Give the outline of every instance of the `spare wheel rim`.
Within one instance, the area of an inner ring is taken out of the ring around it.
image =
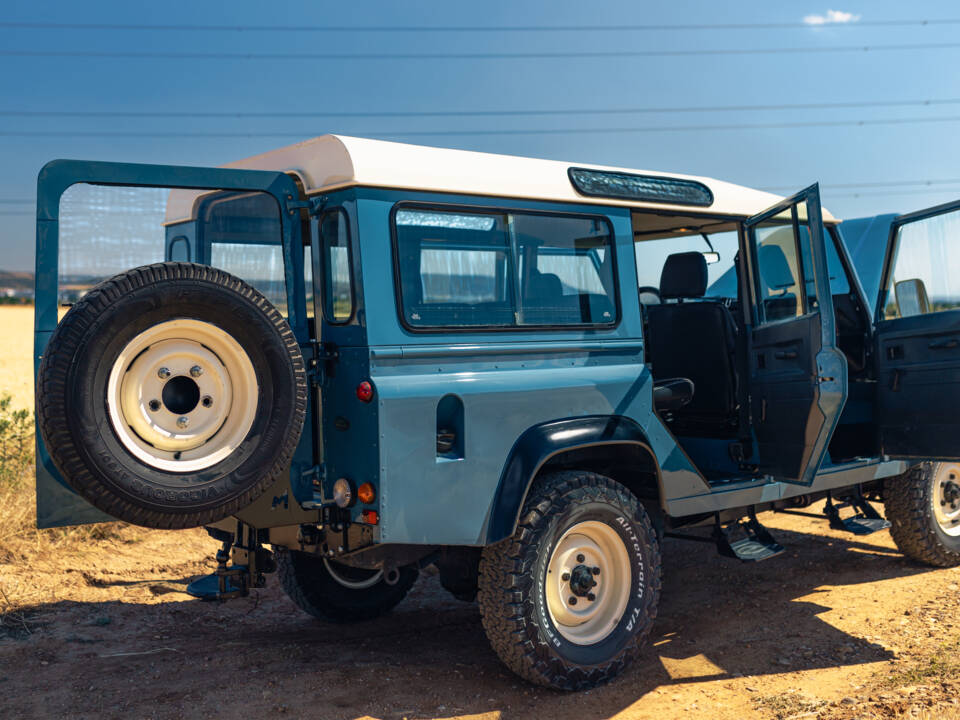
[[[172,472],[195,472],[212,466],[229,457],[244,440],[252,427],[258,408],[259,385],[253,365],[244,349],[230,334],[210,323],[193,319],[181,318],[157,324],[134,337],[119,354],[113,364],[107,384],[107,402],[111,426],[121,443],[140,462],[157,469]]]

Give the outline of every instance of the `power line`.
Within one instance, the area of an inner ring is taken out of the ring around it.
[[[890,187],[915,186],[925,186],[960,183],[960,178],[952,179],[914,180],[885,181],[879,182],[837,183],[824,184],[823,187],[834,188],[867,188]],[[767,186],[758,189],[770,191],[791,190],[796,186]]]
[[[856,45],[817,47],[748,48],[670,50],[580,51],[426,53],[419,52],[381,53],[311,53],[295,52],[265,53],[243,52],[205,52],[65,50],[1,50],[0,57],[56,57],[117,59],[245,60],[426,60],[449,59],[479,60],[496,59],[568,59],[645,57],[720,56],[743,56],[763,54],[783,54],[897,51],[935,49],[957,49],[960,43],[955,42],[880,45]]]
[[[364,131],[365,135],[385,137],[430,137],[475,136],[592,134],[624,134],[639,133],[776,129],[805,128],[810,127],[877,126],[925,123],[948,123],[960,121],[960,116],[880,119],[795,121],[772,123],[646,126],[638,127],[516,129],[443,130],[429,131]],[[165,132],[143,131],[81,131],[71,130],[31,131],[0,130],[0,137],[98,137],[131,138],[307,138],[315,136],[315,131],[293,132],[193,132],[177,131]]]
[[[960,196],[960,188],[949,188],[937,189],[931,188],[923,190],[892,190],[857,192],[833,193],[823,193],[831,198],[842,197],[849,197],[856,198],[866,196],[917,195],[925,195],[955,193]]]
[[[857,108],[933,106],[960,104],[960,98],[890,101],[863,101],[751,105],[658,107],[650,108],[589,108],[526,110],[383,111],[262,112],[232,111],[204,112],[188,111],[80,111],[58,110],[0,110],[0,116],[15,117],[70,117],[189,118],[372,118],[395,117],[471,117],[599,115],[656,114],[747,111],[751,112],[766,111]]]
[[[623,32],[689,30],[735,30],[817,28],[888,27],[918,27],[952,25],[960,24],[960,18],[924,19],[860,20],[854,22],[813,24],[801,21],[756,23],[630,24],[604,25],[523,25],[501,26],[426,25],[412,26],[286,25],[142,24],[90,23],[0,22],[0,28],[130,31],[225,32],[255,33],[270,32],[350,33],[363,32],[401,33],[414,32],[457,32],[478,33],[501,32]]]

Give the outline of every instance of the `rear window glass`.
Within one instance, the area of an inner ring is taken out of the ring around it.
[[[330,323],[340,324],[348,322],[353,314],[353,294],[347,217],[341,208],[325,212],[319,220],[319,232],[322,256],[317,259],[323,263],[323,307],[325,316]]]
[[[613,239],[609,224],[601,218],[520,213],[479,213],[475,212],[399,209],[394,216],[395,250],[401,310],[405,324],[413,328],[609,325],[617,321]]]

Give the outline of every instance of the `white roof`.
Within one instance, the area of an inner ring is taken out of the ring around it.
[[[325,135],[228,164],[223,167],[293,172],[299,177],[309,196],[349,186],[363,186],[601,205],[674,210],[685,215],[714,214],[748,217],[779,202],[781,196],[705,177],[504,155],[438,148],[336,135]],[[714,204],[703,208],[669,204],[583,196],[574,189],[567,174],[570,167],[615,171],[692,180],[705,184],[713,192]],[[168,202],[167,223],[192,216],[193,202],[199,193],[192,191],[173,191]],[[832,216],[824,210],[824,220],[833,221]]]

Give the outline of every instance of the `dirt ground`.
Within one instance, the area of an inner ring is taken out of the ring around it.
[[[0,717],[171,718],[288,716],[302,718],[550,718],[554,720],[606,718],[709,718],[713,720],[831,718],[960,718],[959,569],[935,570],[916,565],[896,553],[886,531],[862,539],[834,532],[822,521],[782,514],[764,517],[789,552],[754,566],[719,557],[710,545],[669,540],[665,544],[665,578],[660,615],[643,658],[613,683],[586,693],[566,694],[530,687],[505,670],[486,643],[476,604],[461,603],[446,594],[428,568],[409,596],[391,615],[365,625],[339,626],[317,622],[296,609],[271,577],[267,588],[226,604],[198,602],[182,593],[189,579],[209,571],[215,543],[202,532],[133,531],[132,540],[93,541],[81,551],[0,566],[0,601],[25,612],[9,615],[0,643]]]

